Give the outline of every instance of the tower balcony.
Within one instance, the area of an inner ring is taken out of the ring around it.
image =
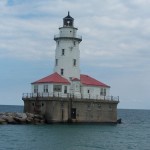
[[[82,36],[78,35],[64,35],[56,34],[58,35],[54,35],[54,40],[56,41],[60,39],[67,39],[78,40],[80,43],[82,40]]]

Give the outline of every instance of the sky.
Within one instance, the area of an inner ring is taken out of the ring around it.
[[[75,19],[74,26],[78,28],[78,35],[82,35],[82,41],[80,44],[80,68],[82,74],[87,74],[111,86],[111,95],[120,97],[120,103],[118,104],[118,108],[132,109],[150,109],[150,49],[150,0],[68,0],[0,0],[0,104],[9,105],[23,105],[22,97],[22,93],[31,93],[31,87],[30,83],[53,73],[55,52],[56,45],[53,39],[55,34],[59,33],[58,28],[62,26],[64,17],[67,16],[68,11],[70,11],[70,15]]]

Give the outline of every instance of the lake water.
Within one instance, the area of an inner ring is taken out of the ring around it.
[[[150,110],[138,110],[118,109],[118,118],[122,118],[123,123],[115,125],[97,124],[62,124],[40,125],[0,125],[0,150],[150,150]],[[0,105],[0,112],[23,112],[23,106],[6,106]]]

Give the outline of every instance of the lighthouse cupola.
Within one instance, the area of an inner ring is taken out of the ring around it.
[[[69,12],[68,10],[68,15],[64,18],[63,19],[63,27],[73,27],[74,20],[75,19],[71,17]]]

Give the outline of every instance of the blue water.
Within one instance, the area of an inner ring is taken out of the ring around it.
[[[122,118],[123,124],[113,125],[87,124],[80,124],[76,125],[62,124],[40,125],[0,125],[0,150],[150,150],[150,110],[132,110],[122,109],[118,111],[118,118]],[[23,111],[23,107],[19,106],[0,106],[0,111],[7,111],[11,110],[15,111],[15,110],[20,112]]]

